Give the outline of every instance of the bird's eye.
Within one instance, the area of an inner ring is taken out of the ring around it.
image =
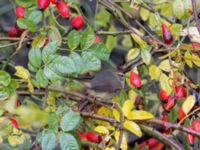
[[[122,73],[118,73],[118,76],[121,81],[125,80],[124,79],[124,74]]]

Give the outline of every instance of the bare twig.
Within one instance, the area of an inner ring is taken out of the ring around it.
[[[194,19],[196,23],[196,26],[198,30],[198,31],[200,35],[200,20],[198,18],[197,9],[196,4],[196,0],[191,0],[192,2],[192,6]]]
[[[150,119],[152,120],[148,120],[147,122],[152,124],[156,124],[159,125],[164,126],[170,129],[170,128],[183,131],[187,133],[188,133],[192,134],[196,136],[200,136],[200,132],[198,132],[194,130],[192,130],[181,125],[168,122],[163,121],[158,119]]]
[[[131,30],[128,30],[124,31],[113,32],[103,31],[98,31],[97,34],[102,35],[109,35],[116,36],[121,35],[130,34],[133,32]]]
[[[162,142],[170,147],[173,147],[177,150],[184,150],[184,149],[181,145],[177,143],[173,140],[164,135],[158,131],[145,125],[140,125],[141,129],[146,133],[152,136]]]

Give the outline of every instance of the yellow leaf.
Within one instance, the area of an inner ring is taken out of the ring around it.
[[[123,134],[122,141],[120,148],[123,150],[127,150],[128,149],[127,140],[125,134]],[[119,141],[120,132],[118,131],[117,130],[114,134],[114,136],[117,142]]]
[[[100,107],[97,112],[97,114],[104,116],[110,117],[111,115],[112,117],[112,111],[105,107]],[[106,127],[110,125],[108,122],[100,120],[98,120],[94,121],[98,124],[100,124],[106,126]]]
[[[142,48],[144,48],[148,47],[146,42],[137,35],[135,34],[131,34],[131,35],[135,42],[139,44]]]
[[[96,131],[98,133],[108,135],[109,133],[109,131],[106,127],[102,126],[99,126],[95,127],[94,131]]]
[[[187,64],[191,69],[193,65],[192,61],[192,57],[189,51],[185,52],[184,56],[186,64]]]
[[[170,95],[172,91],[172,87],[170,85],[169,81],[169,77],[167,76],[163,73],[162,73],[159,80],[160,80],[160,85],[162,89],[164,89],[167,93],[167,95]]]
[[[142,7],[140,10],[140,15],[143,21],[147,21],[149,17],[150,13],[148,10]]]
[[[33,93],[34,93],[34,88],[30,79],[28,79],[28,87],[30,92]]]
[[[105,116],[110,116],[111,112],[112,114],[111,110],[105,107],[100,107],[97,112],[97,114]]]
[[[171,70],[169,60],[167,59],[163,61],[159,64],[159,68],[164,71],[167,72],[169,72]]]
[[[153,79],[158,80],[161,74],[161,70],[155,65],[151,65],[149,68],[149,74],[151,78],[151,80],[155,80]]]
[[[106,147],[106,149],[104,150],[115,150],[115,148],[113,147]]]
[[[36,36],[33,41],[32,44],[32,48],[36,47],[40,48],[44,46],[46,38],[46,36],[41,34],[37,36]]]
[[[141,110],[134,110],[129,113],[127,118],[130,120],[146,120],[154,118],[153,114],[152,114],[149,112]]]
[[[129,99],[134,101],[135,104],[135,100],[138,94],[133,90],[130,90],[128,93]]]
[[[127,117],[129,112],[133,109],[134,105],[134,100],[126,100],[123,105],[122,110],[122,111],[125,117],[126,116]]]
[[[194,106],[195,104],[195,96],[191,95],[187,97],[185,101],[184,101],[182,105],[182,109],[185,114],[188,114]]]
[[[22,66],[17,66],[15,67],[16,71],[15,75],[18,77],[23,79],[26,80],[30,79],[30,75],[29,71]]]
[[[120,113],[117,111],[119,110],[113,109],[113,114],[114,118],[118,121],[120,121]]]
[[[196,66],[200,67],[200,59],[197,55],[193,54],[192,55],[192,60],[193,62]]]
[[[136,48],[133,48],[129,50],[126,58],[127,61],[134,60],[140,53],[140,49]]]
[[[140,128],[136,123],[132,121],[126,120],[124,123],[124,127],[131,132],[139,137],[141,137],[142,136],[142,132]]]
[[[13,147],[17,147],[16,146],[23,143],[24,142],[23,138],[20,138],[19,136],[11,135],[13,136],[9,136],[8,139],[9,144]]]
[[[181,49],[188,50],[194,50],[194,46],[193,48],[192,44],[182,44],[178,47]],[[200,48],[195,48],[195,50],[200,50]]]
[[[115,129],[115,127],[110,125],[110,126],[107,127],[108,130],[110,130],[114,131]]]

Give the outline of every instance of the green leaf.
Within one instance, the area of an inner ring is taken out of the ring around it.
[[[58,56],[60,57],[56,57],[53,62],[52,62],[55,68],[55,70],[59,71],[58,72],[58,73],[65,74],[71,74],[76,72],[76,67],[74,63],[71,58],[64,56]]]
[[[43,133],[41,139],[42,137],[41,145],[42,149],[47,150],[53,150],[55,148],[56,144],[56,137],[55,133],[51,132],[46,132],[48,133]]]
[[[37,68],[34,66],[29,62],[28,63],[28,69],[33,72],[37,72]]]
[[[144,48],[141,52],[141,56],[145,64],[148,65],[151,63],[151,55],[149,51],[145,49]]]
[[[41,87],[45,88],[48,84],[48,80],[45,76],[42,70],[40,69],[39,69],[36,74],[36,80],[39,86],[40,87]]]
[[[87,72],[88,71],[86,67],[85,69],[84,63],[82,58],[78,53],[72,52],[71,52],[69,57],[73,60],[74,64],[76,67],[76,72],[77,74],[81,74]]]
[[[21,6],[28,7],[29,7],[34,4],[35,6],[37,3],[37,1],[35,0],[28,0],[30,1],[24,0],[15,0],[16,4]]]
[[[182,30],[183,26],[184,25],[178,24],[172,24],[172,26],[170,28],[173,35],[178,35],[181,30]]]
[[[52,26],[50,26],[48,32],[48,36],[51,42],[52,41],[57,42],[57,45],[60,46],[62,42],[62,37],[59,31],[56,27]]]
[[[68,133],[63,133],[65,134],[61,134],[60,139],[60,144],[61,150],[80,150],[80,147],[75,137],[72,135]]]
[[[0,86],[8,86],[11,81],[11,77],[10,76],[7,72],[3,71],[0,71]]]
[[[38,48],[33,48],[29,51],[29,55],[28,55],[30,63],[34,66],[34,67],[39,68],[42,62],[42,57],[41,50]]]
[[[11,123],[8,119],[3,120],[0,124],[0,135],[1,137],[5,137],[12,133],[13,129],[13,125]]]
[[[30,20],[23,18],[19,18],[18,20],[17,18],[17,23],[18,27],[23,28],[21,29],[26,29],[32,32],[36,32],[36,24],[31,20]]]
[[[27,18],[27,19],[32,21],[36,24],[39,24],[37,23],[41,22],[42,18],[42,12],[38,10],[26,10],[25,13],[25,18]]]
[[[58,47],[57,42],[52,42],[50,43],[46,46],[44,48],[42,52],[42,59],[46,65],[47,63],[48,65],[50,59],[51,55],[55,54],[57,51],[57,45]]]
[[[105,44],[110,52],[111,52],[113,48],[117,45],[117,38],[114,36],[110,35],[106,37],[106,41]],[[111,25],[108,31],[109,32],[115,32],[116,30],[115,26],[113,25]]]
[[[11,79],[11,81],[7,87],[9,91],[10,94],[14,93],[15,91],[19,86],[18,81],[15,79]]]
[[[9,89],[6,87],[2,88],[0,90],[0,101],[3,100],[7,99],[8,98],[10,93],[9,94]]]
[[[83,31],[81,39],[81,43],[80,46],[81,44],[81,49],[86,49],[90,47],[90,45],[91,47],[94,41],[95,36],[94,32],[92,28],[88,27],[87,29]]]
[[[184,8],[184,4],[182,0],[174,0],[173,3],[173,11],[175,16],[179,19],[181,19],[184,14],[185,9]]]
[[[51,113],[48,118],[48,128],[56,132],[58,129],[58,117],[56,113]]]
[[[61,76],[57,74],[55,70],[52,69],[52,64],[48,65],[45,66],[43,71],[45,76],[50,80],[53,81],[55,81],[62,78]]]
[[[106,46],[102,43],[98,43],[94,45],[90,48],[92,53],[93,53],[93,55],[100,59],[105,61],[109,60],[110,53],[109,52]]]
[[[82,54],[82,58],[85,65],[88,70],[92,71],[96,71],[100,70],[101,66],[101,61],[90,52],[83,52]]]
[[[72,50],[76,49],[80,42],[80,35],[78,31],[74,30],[70,32],[67,37],[68,45],[71,50]]]
[[[80,118],[80,114],[76,112],[70,111],[70,112],[64,115],[61,121],[61,127],[63,131],[71,131],[76,129],[80,122],[81,116]]]

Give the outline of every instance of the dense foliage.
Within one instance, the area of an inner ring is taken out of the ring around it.
[[[37,150],[41,149],[46,150],[60,149],[64,150],[95,149],[111,150],[128,149],[155,149],[159,150],[168,148],[181,150],[186,149],[200,149],[200,113],[200,87],[199,83],[200,51],[200,1],[192,0],[132,0],[128,1],[100,0],[85,1],[73,0],[10,0],[4,2],[3,5],[9,5],[15,13],[16,23],[9,27],[4,24],[0,39],[1,58],[0,67],[0,148],[7,150],[17,150],[28,149]],[[97,88],[101,87],[102,91],[108,95],[102,97],[103,94],[92,88],[92,86],[88,87],[88,83],[98,84]],[[121,51],[125,56],[116,56],[115,51]],[[23,65],[18,63],[23,60]],[[124,60],[117,64],[120,59]],[[114,56],[117,61],[113,61]]]

